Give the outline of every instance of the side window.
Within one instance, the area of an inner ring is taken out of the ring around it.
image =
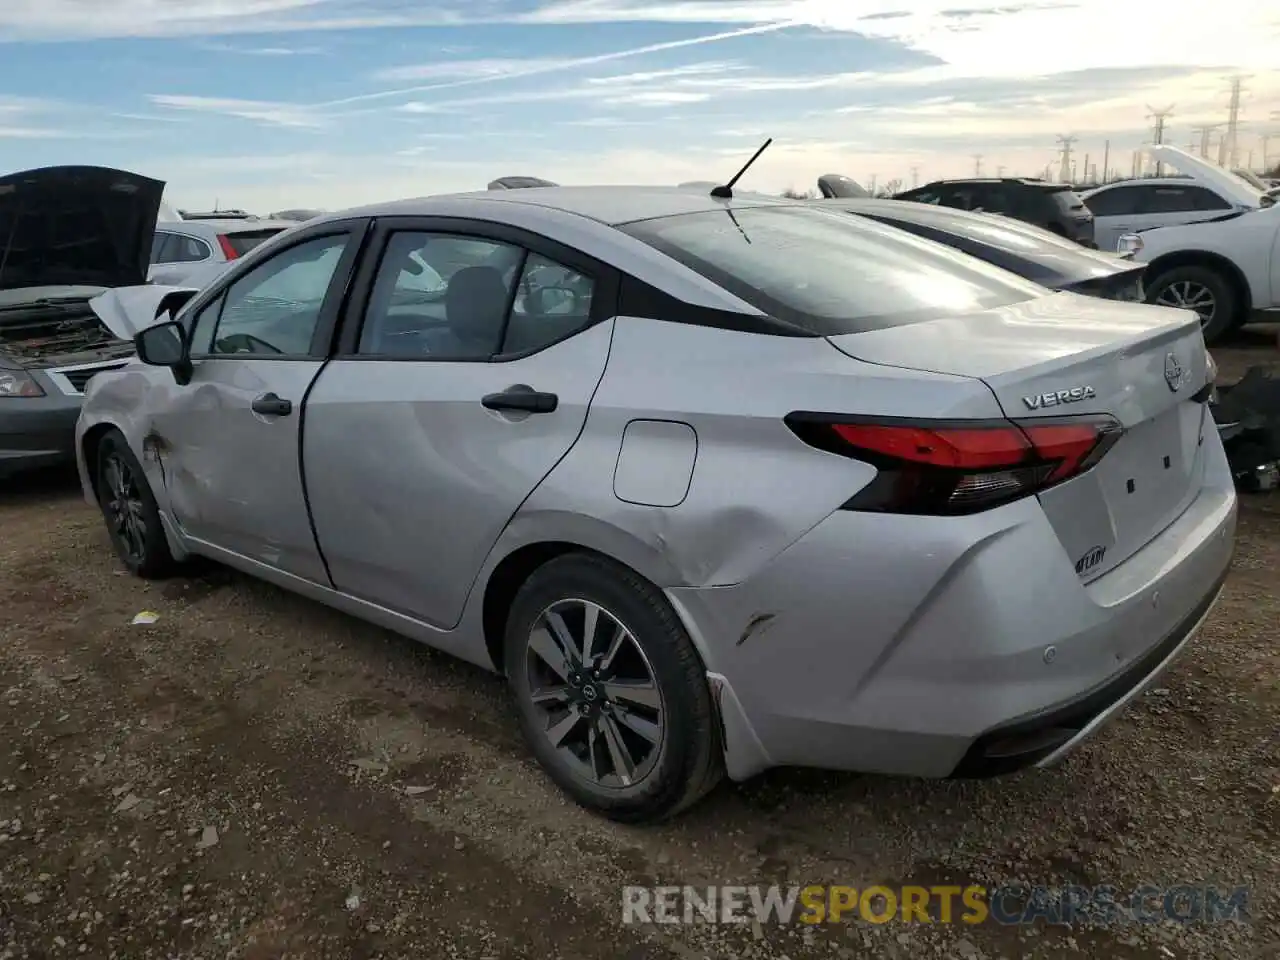
[[[576,332],[589,324],[595,287],[593,279],[579,272],[533,253],[526,258],[501,350],[503,354],[520,353],[541,349]]]
[[[1011,190],[1003,185],[993,185],[982,190],[981,194],[976,198],[976,202],[985,212],[1009,215],[1014,212],[1014,204]]]
[[[154,264],[166,262],[162,258],[165,245],[172,235],[164,232],[156,232],[153,236],[150,259],[150,263]]]
[[[190,354],[194,356],[210,354],[214,331],[226,297],[225,293],[198,310],[194,315],[187,318],[185,324],[189,331]]]
[[[487,360],[500,350],[517,276],[526,253],[517,246],[478,238],[417,231],[400,231],[392,233],[383,253],[364,318],[357,350],[360,355],[458,360]]]
[[[1095,217],[1127,216],[1139,213],[1142,208],[1141,200],[1143,187],[1119,186],[1096,193],[1087,199],[1086,204]]]
[[[1195,210],[1200,211],[1226,211],[1232,209],[1231,204],[1211,190],[1198,186],[1191,186],[1186,189]]]
[[[921,189],[902,195],[900,198],[908,201],[933,205],[939,205],[942,197],[938,191],[929,189]]]
[[[202,261],[210,256],[212,251],[204,242],[199,239],[179,234],[173,236],[164,251],[166,262],[178,262],[182,263]]]
[[[1146,212],[1154,214],[1179,213],[1190,212],[1195,209],[1195,204],[1188,190],[1182,187],[1154,187],[1150,192]]]
[[[244,354],[303,356],[308,354],[327,292],[349,237],[344,234],[312,239],[275,254],[236,280],[222,298],[223,305],[209,351],[209,355]]]

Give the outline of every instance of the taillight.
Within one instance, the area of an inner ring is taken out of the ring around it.
[[[1025,497],[1082,474],[1095,464],[1123,433],[1119,422],[1108,416],[1088,416],[1020,421],[911,421],[888,418],[871,419],[806,413],[787,416],[787,426],[809,445],[871,464],[879,470],[871,482],[844,504],[844,509],[909,514],[954,515],[973,513]]]
[[[219,246],[225,257],[229,261],[237,259],[239,254],[233,245],[227,235],[218,235]]]

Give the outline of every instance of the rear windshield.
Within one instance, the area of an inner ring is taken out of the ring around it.
[[[282,231],[283,228],[276,228],[232,233],[226,235],[226,242],[235,252],[237,257],[241,257],[271,237]]]
[[[810,207],[762,207],[736,210],[729,209],[663,217],[621,225],[619,229],[680,262],[765,313],[817,335],[830,336],[864,332],[993,308],[1048,295],[1048,290],[1005,271],[936,244],[876,223]]]
[[[1085,205],[1080,195],[1071,190],[1060,190],[1050,193],[1051,200],[1061,209],[1069,212],[1076,213],[1084,211]]]

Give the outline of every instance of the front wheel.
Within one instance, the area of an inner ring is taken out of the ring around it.
[[[552,561],[537,570],[519,591],[508,618],[504,661],[526,739],[549,776],[580,805],[620,822],[648,822],[664,819],[695,803],[717,783],[724,769],[714,709],[702,663],[688,635],[660,591],[624,567],[594,555],[572,554]]]
[[[1157,275],[1147,286],[1146,300],[1150,303],[1193,310],[1199,315],[1205,343],[1212,343],[1235,326],[1237,317],[1237,298],[1233,286],[1222,273],[1208,266],[1191,265],[1172,269]]]
[[[97,455],[97,488],[98,500],[114,548],[119,557],[133,574],[147,579],[160,579],[174,572],[177,566],[168,546],[156,501],[140,464],[130,449],[124,435],[114,430],[100,440]]]

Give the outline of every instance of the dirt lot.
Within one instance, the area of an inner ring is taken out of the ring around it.
[[[618,828],[566,804],[527,758],[499,680],[293,596],[224,571],[153,586],[120,573],[99,518],[66,477],[36,477],[0,501],[0,957],[182,958],[603,958],[1016,957],[1280,957],[1280,737],[1280,662],[1275,639],[1280,610],[1280,494],[1244,503],[1237,560],[1226,593],[1197,646],[1169,676],[1060,769],[977,783],[944,783],[784,772],[720,790],[674,825],[644,829]],[[1128,925],[1105,929],[851,923],[818,928],[699,925],[643,929],[619,924],[622,884],[1007,882],[1251,886],[1251,923]],[[144,609],[160,614],[154,626],[129,624]]]

